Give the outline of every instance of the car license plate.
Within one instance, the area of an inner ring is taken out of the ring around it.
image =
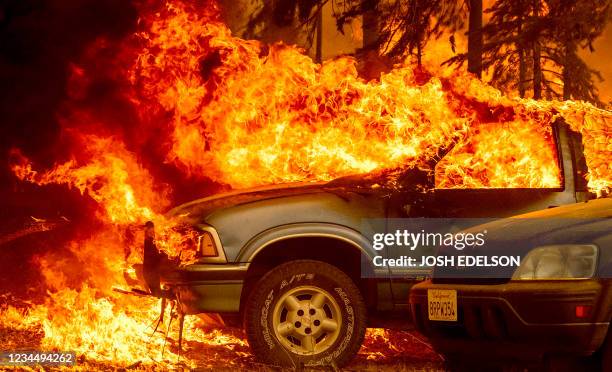
[[[457,321],[457,294],[456,290],[438,289],[429,289],[427,293],[428,301],[428,310],[429,320],[438,321]]]

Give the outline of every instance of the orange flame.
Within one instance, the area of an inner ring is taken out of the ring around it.
[[[475,159],[453,162],[451,176],[437,180],[442,187],[558,187],[561,180],[549,130],[555,112],[567,117],[587,114],[602,124],[606,130],[590,133],[609,143],[610,112],[596,109],[587,103],[573,103],[572,109],[561,103],[546,103],[506,98],[498,91],[465,74],[442,71],[437,78],[403,65],[382,76],[379,82],[367,82],[358,77],[353,58],[342,57],[317,65],[297,48],[279,44],[265,48],[257,42],[232,37],[226,26],[216,21],[216,12],[195,13],[188,5],[177,2],[146,18],[150,25],[149,31],[140,34],[145,46],[132,70],[132,78],[142,86],[141,95],[148,98],[142,105],[142,110],[164,110],[172,113],[172,148],[167,158],[195,177],[207,177],[238,187],[302,180],[327,180],[351,173],[362,173],[385,168],[414,167],[435,156],[440,147],[449,147],[458,140],[482,151],[487,143],[496,144],[498,149],[510,146],[507,153],[485,163]],[[594,169],[589,177],[593,189],[609,184],[611,174]],[[587,157],[608,158],[609,150],[604,147],[596,152],[587,152]],[[588,132],[592,127],[580,125],[574,128]],[[496,165],[496,170],[486,169],[493,161]],[[457,178],[472,173],[479,177]],[[519,128],[523,135],[512,132]],[[461,157],[475,155],[469,152]]]
[[[147,220],[152,219],[155,214],[151,208],[162,209],[168,205],[168,201],[165,197],[166,191],[155,192],[151,175],[138,164],[134,154],[127,151],[122,142],[112,138],[102,138],[92,135],[84,135],[82,139],[85,144],[85,157],[89,160],[84,164],[79,164],[75,159],[60,165],[45,173],[40,173],[32,169],[31,163],[24,157],[17,152],[18,161],[11,166],[14,173],[21,179],[41,185],[53,183],[66,185],[77,189],[82,193],[86,193],[100,205],[105,213],[99,217],[105,221],[116,224],[135,223],[143,223]]]

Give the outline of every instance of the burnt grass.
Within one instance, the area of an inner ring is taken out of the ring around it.
[[[173,355],[167,352],[163,360],[154,361],[154,358],[140,361],[128,366],[93,360],[78,356],[76,365],[66,369],[84,371],[165,371],[170,369],[182,370],[259,371],[284,371],[295,370],[262,364],[251,354],[248,346],[239,344],[225,344],[214,345],[191,341],[183,344],[183,356],[196,363],[196,369],[191,369]],[[417,334],[411,331],[388,331],[388,341],[382,337],[374,336],[367,338],[358,354],[350,364],[340,370],[345,371],[445,371],[444,360]],[[42,330],[17,330],[9,328],[0,328],[0,344],[3,350],[39,350],[43,334]],[[60,370],[60,368],[34,366],[30,368],[24,367],[23,370]],[[333,367],[325,368],[305,368],[297,370],[310,371],[325,371],[338,370]],[[167,348],[174,353],[178,351],[174,340],[168,340]],[[237,329],[225,329],[224,333],[242,336],[242,331]]]

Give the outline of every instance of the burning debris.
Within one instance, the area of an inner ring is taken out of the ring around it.
[[[154,220],[157,230],[156,247],[183,266],[195,258],[193,239],[178,222],[161,213],[174,203],[172,186],[156,179],[162,166],[149,159],[163,153],[164,166],[189,179],[211,179],[228,189],[273,183],[330,180],[346,175],[391,169],[423,168],[444,148],[453,148],[435,170],[438,188],[552,188],[560,186],[562,178],[552,139],[551,124],[561,118],[582,135],[591,191],[612,187],[612,170],[608,164],[612,150],[612,113],[582,102],[547,102],[509,98],[468,74],[432,67],[428,70],[401,65],[371,82],[359,77],[354,59],[343,57],[316,64],[298,48],[281,44],[268,46],[235,37],[220,20],[219,11],[212,1],[199,6],[176,0],[157,7],[141,7],[140,31],[119,45],[121,51],[114,76],[129,83],[122,97],[137,113],[136,129],[144,139],[135,145],[110,123],[89,123],[90,114],[76,111],[64,120],[66,135],[72,139],[73,158],[42,172],[15,149],[12,170],[19,179],[41,185],[60,184],[75,188],[99,204],[96,216],[103,226],[70,243],[71,260],[50,253],[37,258],[49,294],[44,301],[21,309],[9,305],[2,310],[1,328],[42,329],[41,348],[73,350],[85,360],[108,361],[121,365],[174,363],[178,358],[177,333],[182,321],[165,324],[168,328],[161,335],[153,324],[159,315],[159,301],[151,297],[127,296],[112,289],[127,285],[124,273],[143,261],[144,222]],[[192,368],[197,364],[189,356],[195,342],[245,350],[246,345],[240,335],[208,328],[200,318],[185,318],[185,363]],[[86,90],[88,69],[75,65],[72,72],[73,84]],[[106,48],[106,41],[98,40],[87,53]],[[496,169],[489,168],[483,156],[495,156]],[[155,150],[143,150],[147,143],[160,143]],[[182,315],[170,309],[166,321]]]
[[[32,221],[28,223],[21,229],[9,233],[3,234],[0,238],[0,246],[1,246],[12,241],[34,233],[49,231],[54,229],[59,226],[70,221],[66,217],[62,217],[56,220],[49,220],[30,216]]]

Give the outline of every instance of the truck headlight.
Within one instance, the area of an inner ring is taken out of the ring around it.
[[[201,262],[210,263],[226,263],[227,261],[219,236],[216,230],[212,226],[201,224],[196,226],[199,232],[197,241],[198,253]]]
[[[570,244],[566,245],[554,245],[535,248],[528,253],[514,273],[512,277],[513,280],[564,279],[576,279],[591,278],[594,274],[596,269],[598,252],[598,248],[593,245],[579,245]]]
[[[217,248],[215,242],[211,233],[205,230],[198,238],[199,242],[199,251],[202,257],[214,257],[218,256]]]

